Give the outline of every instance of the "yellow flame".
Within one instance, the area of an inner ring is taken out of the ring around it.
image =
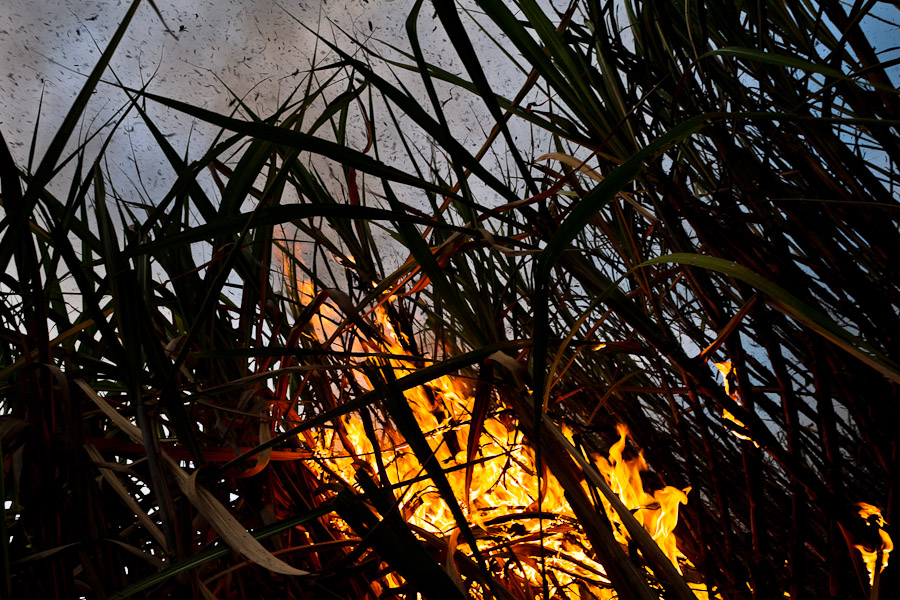
[[[680,571],[678,559],[687,560],[678,550],[676,536],[672,533],[677,523],[679,504],[687,504],[687,495],[691,488],[679,489],[671,486],[667,486],[650,494],[645,491],[640,473],[649,470],[641,450],[634,458],[625,460],[624,455],[629,432],[625,425],[621,424],[616,427],[620,438],[610,449],[608,459],[598,458],[596,463],[600,472],[609,479],[611,488],[617,493],[627,508],[635,511],[635,517],[651,535],[666,555]],[[620,542],[625,543],[627,539],[618,516],[611,506],[607,506],[607,515],[617,526],[617,536]]]

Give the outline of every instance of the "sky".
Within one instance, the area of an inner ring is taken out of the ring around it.
[[[413,0],[154,0],[161,16],[144,0],[114,57],[111,66],[84,113],[80,128],[69,144],[70,150],[96,132],[87,154],[93,157],[111,134],[104,165],[110,189],[132,202],[157,205],[177,178],[143,120],[134,110],[120,119],[129,100],[115,84],[115,77],[132,89],[148,84],[151,92],[224,114],[233,112],[236,96],[260,116],[268,116],[299,86],[305,86],[311,64],[322,65],[335,60],[323,40],[334,42],[344,50],[362,56],[352,38],[394,58],[400,55],[381,41],[409,51],[404,24]],[[25,167],[33,146],[36,162],[45,151],[73,101],[130,6],[130,0],[39,0],[28,3],[0,2],[0,61],[7,67],[0,77],[0,130],[18,164]],[[192,159],[200,158],[216,139],[221,130],[149,101],[146,110],[175,149]],[[487,109],[461,93],[444,88],[445,108],[457,138],[475,153],[487,135],[477,120]],[[419,33],[426,59],[454,72],[462,72],[428,2],[420,17]],[[513,95],[526,76],[513,69],[486,38],[474,40],[492,84],[501,93]],[[377,69],[424,95],[417,75],[400,70],[390,74],[382,63]],[[52,192],[64,197],[69,186],[71,168],[60,173],[51,185]],[[397,142],[382,134],[381,142],[390,160],[402,161],[403,155]],[[411,143],[427,155],[431,148],[426,138],[411,131]],[[357,149],[364,147],[364,126],[356,122],[352,128]],[[340,80],[328,93],[332,98],[345,89]],[[209,174],[200,182],[216,197]],[[412,204],[425,203],[425,198],[402,198]],[[403,263],[399,256],[390,262]],[[393,165],[408,169],[408,164]]]
[[[372,47],[391,53],[379,40],[408,50],[404,25],[412,0],[155,0],[163,20],[145,0],[113,60],[113,70],[126,86],[139,87],[152,78],[150,91],[227,114],[235,94],[245,98],[248,105],[263,115],[270,113],[302,80],[311,62],[322,63],[328,52],[314,32],[350,51],[349,37],[368,42]],[[0,62],[6,67],[0,75],[0,130],[20,164],[27,161],[39,115],[36,155],[40,155],[130,4],[129,0],[35,0],[34,2],[0,2]],[[111,175],[125,185],[134,180],[134,164],[142,168],[140,185],[150,191],[166,184],[169,174],[145,126],[135,114],[124,121],[110,148]],[[217,132],[182,115],[150,104],[150,113],[161,125],[175,147],[197,156],[206,148]],[[492,84],[502,94],[513,95],[524,77],[483,37],[473,37]],[[427,1],[419,22],[426,59],[453,71],[459,68]],[[95,130],[127,103],[124,95],[113,87],[102,84],[86,112],[82,135]],[[474,148],[484,139],[477,120],[484,108],[458,95],[448,104],[449,119]],[[897,7],[878,2],[864,24],[873,34],[877,52],[900,46],[897,27],[878,18],[897,21]],[[410,74],[403,83],[414,87],[417,78]],[[900,49],[884,56],[900,57]]]
[[[409,50],[404,24],[413,0],[155,0],[161,16],[144,0],[104,79],[114,81],[113,73],[125,85],[138,88],[148,83],[151,92],[225,114],[232,112],[236,95],[261,116],[269,115],[306,77],[311,64],[323,65],[334,59],[315,32],[349,52],[359,52],[351,38],[396,58],[398,54],[384,43]],[[0,130],[19,165],[26,165],[33,145],[36,158],[41,156],[90,71],[129,7],[130,0],[38,0],[0,3],[0,60],[6,68],[0,75]],[[133,110],[118,126],[106,154],[106,168],[111,185],[123,196],[152,204],[158,202],[171,186],[175,176],[141,118]],[[218,129],[151,102],[146,104],[148,112],[177,151],[198,159],[214,140]],[[125,95],[113,85],[101,84],[84,114],[82,126],[69,147],[99,131],[91,146],[95,152],[113,129],[106,122],[117,117],[128,103]],[[458,91],[445,90],[445,110],[459,140],[475,153],[486,136],[481,124],[486,108]],[[473,35],[481,62],[495,90],[509,97],[515,94],[525,77],[482,35]],[[462,73],[452,50],[427,1],[418,25],[426,59],[451,71]],[[881,2],[864,24],[873,34],[877,51],[900,47],[896,26],[877,20],[883,18],[896,21],[897,8]],[[418,76],[400,71],[388,73],[384,64],[377,68],[421,93]],[[426,155],[431,146],[423,135],[412,140]],[[61,195],[68,186],[64,171],[55,183]],[[388,138],[381,141],[386,149],[398,146]],[[900,50],[893,50],[884,56],[898,57]],[[364,128],[356,124],[356,135],[361,136]],[[470,15],[463,14],[463,21],[472,24]],[[502,141],[495,147],[502,157]],[[343,91],[336,85],[333,94]]]

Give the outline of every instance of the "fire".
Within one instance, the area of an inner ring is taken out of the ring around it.
[[[735,371],[730,361],[714,363],[718,370],[723,375],[725,392],[734,400],[739,403],[741,402],[739,394],[736,389],[732,390],[729,378]],[[729,411],[723,408],[723,418],[731,421],[740,427],[746,429],[744,423],[735,418]],[[739,432],[732,430],[733,435],[739,438],[753,442],[758,447],[757,443],[749,437]]]
[[[893,544],[889,534],[883,528],[887,524],[878,507],[860,501],[855,506],[859,509],[857,515],[865,520],[868,526],[877,528],[880,541],[880,547],[871,547],[857,543],[855,547],[860,553],[869,575],[869,583],[873,586],[876,573],[880,574],[888,564],[889,555],[893,548]]]
[[[554,598],[615,598],[602,565],[591,559],[590,547],[559,484],[550,473],[541,478],[543,496],[537,501],[538,477],[535,457],[514,417],[499,409],[487,415],[480,434],[468,497],[466,491],[467,444],[475,399],[470,385],[459,377],[444,376],[404,393],[434,456],[443,467],[459,506],[476,533],[479,549],[505,577],[537,588],[543,582],[536,547],[542,531],[547,572],[552,571],[550,591]],[[350,484],[361,466],[377,474],[379,457],[399,503],[400,513],[411,526],[449,540],[464,552],[472,552],[462,540],[449,506],[425,473],[420,461],[384,414],[375,413],[374,440],[357,414],[346,415],[335,426],[308,430],[299,439],[316,457],[307,464],[321,482],[333,477]],[[643,489],[640,473],[649,469],[642,453],[625,460],[628,429],[619,425],[620,440],[610,449],[608,458],[595,459],[601,472],[674,564],[687,560],[678,550],[673,530],[678,520],[678,506],[687,502],[688,489],[666,487],[651,494]],[[393,358],[388,361],[400,377],[415,369],[415,361],[422,361],[408,353],[381,304],[371,312],[382,337],[359,342],[368,350],[411,359]],[[319,321],[312,321],[316,341],[323,343],[332,337],[341,318],[327,302],[320,304]],[[314,298],[314,286],[304,283],[289,287],[305,305]],[[626,531],[608,504],[604,508],[616,526],[619,542],[627,543]],[[334,526],[351,537],[350,529],[335,517]],[[358,384],[368,389],[373,388],[362,374],[355,376]],[[382,578],[381,585],[397,588],[399,580]],[[536,518],[540,506],[543,523]]]
[[[644,490],[640,473],[649,470],[641,450],[634,458],[627,460],[624,457],[629,431],[625,425],[621,424],[616,427],[620,438],[610,449],[608,459],[597,458],[596,463],[601,473],[608,478],[611,487],[619,496],[627,507],[635,512],[635,516],[672,562],[680,570],[678,559],[686,558],[677,550],[677,540],[673,532],[677,522],[679,504],[687,504],[687,495],[691,488],[679,489],[669,485],[650,494]],[[613,509],[607,505],[607,513],[613,522],[620,525],[618,517]],[[621,537],[619,541],[625,544],[624,528],[620,526],[617,532]]]

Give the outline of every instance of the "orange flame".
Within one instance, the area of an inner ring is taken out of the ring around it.
[[[634,458],[626,460],[624,456],[629,431],[625,425],[621,424],[616,427],[621,438],[610,448],[608,459],[598,458],[596,463],[600,472],[609,479],[611,488],[616,492],[628,508],[635,511],[635,517],[651,535],[669,559],[680,570],[678,559],[687,560],[677,549],[677,540],[673,532],[677,522],[679,504],[687,504],[687,495],[691,488],[679,489],[669,485],[650,494],[644,490],[640,473],[649,470],[641,450]],[[624,530],[615,511],[607,505],[607,513],[612,521],[619,526],[620,542],[625,543]]]

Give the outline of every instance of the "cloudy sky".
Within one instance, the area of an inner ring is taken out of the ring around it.
[[[306,1],[244,0],[155,0],[170,33],[147,0],[143,2],[113,60],[112,71],[126,85],[138,88],[152,78],[149,91],[227,114],[237,94],[259,115],[267,115],[304,80],[311,64],[327,62],[327,50],[314,31],[350,52],[354,47],[346,34],[386,53],[390,49],[371,40],[385,41],[406,49],[404,22],[412,3],[408,0],[314,0]],[[40,0],[29,3],[4,3],[0,11],[0,56],[6,69],[0,80],[0,129],[20,165],[26,162],[40,112],[36,156],[40,155],[131,3],[125,0]],[[163,187],[171,175],[138,115],[126,116],[109,148],[110,175],[122,185],[136,185],[133,165],[141,166],[140,186],[150,191]],[[175,147],[196,157],[209,146],[217,130],[150,103],[147,109]],[[124,95],[112,85],[101,85],[84,115],[82,137],[97,130],[128,103]],[[453,69],[453,53],[447,50],[441,29],[434,27],[431,12],[423,9],[419,31],[427,58]],[[461,137],[473,132],[472,146],[484,140],[473,116],[483,109],[458,95],[450,106]],[[500,90],[513,91],[523,77],[487,51],[482,55],[488,72],[494,64],[493,82]],[[114,79],[108,70],[106,80]]]
[[[412,4],[412,0],[155,0],[163,19],[172,30],[170,34],[148,0],[143,2],[112,62],[113,72],[126,86],[139,87],[151,79],[150,91],[223,113],[230,112],[235,93],[260,115],[270,114],[304,80],[311,64],[328,63],[326,48],[313,31],[351,51],[354,47],[347,35],[367,43],[369,47],[398,56],[378,41],[408,49],[403,25]],[[0,57],[6,69],[0,75],[0,130],[20,164],[27,162],[33,134],[40,114],[36,151],[38,158],[130,5],[130,0],[38,0],[31,2],[3,2],[0,11]],[[151,195],[167,188],[171,175],[141,119],[134,113],[124,119],[108,151],[110,176],[122,186],[141,187]],[[148,110],[175,147],[196,157],[209,146],[217,130],[160,106],[148,103]],[[449,95],[446,109],[461,140],[474,150],[485,138],[477,119],[485,108],[457,91]],[[525,77],[483,37],[473,36],[483,64],[499,94],[513,95]],[[128,103],[124,95],[113,86],[101,85],[84,115],[82,138],[99,129]],[[418,28],[427,59],[460,73],[440,27],[433,21],[429,2],[425,3]],[[898,45],[897,27],[867,18],[867,27],[876,29],[876,50]],[[880,15],[895,18],[897,9],[885,3],[875,6]],[[415,89],[416,77],[407,73],[404,83]],[[136,182],[135,165],[140,166],[140,182]]]

